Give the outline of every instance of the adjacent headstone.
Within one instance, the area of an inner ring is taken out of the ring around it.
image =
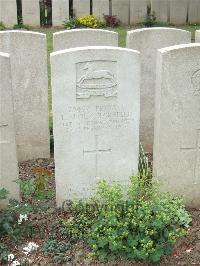
[[[64,49],[80,47],[91,46],[118,46],[118,34],[115,32],[104,30],[96,29],[98,30],[92,29],[76,29],[74,30],[67,30],[58,32],[53,34],[53,46],[54,51],[64,50]]]
[[[163,190],[172,192],[176,195],[183,195],[185,199],[187,206],[200,208],[200,103],[200,44],[191,44],[189,45],[182,45],[160,49],[158,53],[157,74],[156,100],[155,123],[154,158],[154,175],[161,180]]]
[[[127,184],[131,175],[137,173],[138,159],[139,133],[139,111],[140,57],[138,52],[127,49],[106,47],[87,47],[83,48],[75,48],[57,52],[51,54],[52,73],[53,110],[54,122],[54,144],[56,172],[56,181],[57,201],[58,205],[62,204],[64,200],[76,198],[84,198],[90,196],[94,189],[96,184],[101,178]]]
[[[0,53],[0,189],[5,188],[9,193],[9,197],[15,199],[19,200],[19,186],[15,182],[18,178],[18,173],[16,151],[15,135],[14,120],[13,111],[12,82],[11,84],[10,60],[9,55],[4,53]],[[0,208],[5,206],[7,202],[3,202],[3,204],[1,200],[0,204]]]
[[[77,17],[90,15],[90,0],[73,0],[73,8],[75,16]]]
[[[53,26],[62,26],[64,21],[67,19],[69,19],[69,0],[52,0],[52,22]]]
[[[130,4],[129,0],[122,0],[124,1],[118,0],[112,0],[112,15],[116,15],[120,20],[122,24],[128,25],[130,22]]]
[[[168,0],[152,0],[152,5],[151,7],[153,12],[155,12],[156,20],[159,21],[167,22],[168,20],[169,9],[168,8]]]
[[[170,10],[170,23],[176,24],[184,24],[186,23],[188,7],[188,0],[169,0]]]
[[[97,16],[99,18],[104,18],[104,15],[109,15],[109,0],[93,0],[93,15]]]
[[[44,34],[27,31],[7,31],[3,32],[0,32],[0,51],[10,53],[11,57],[11,69],[13,90],[14,102],[14,110],[16,130],[16,139],[18,160],[21,161],[38,158],[44,158],[49,157],[49,133],[48,100],[48,88],[47,65],[47,52],[46,37]]]
[[[188,19],[189,23],[200,23],[200,1],[198,0],[193,0],[189,1],[189,6]]]
[[[130,24],[133,25],[137,23],[142,22],[145,20],[147,13],[147,8],[148,0],[130,0]]]
[[[40,26],[40,11],[39,0],[22,0],[22,9],[23,23],[32,26]]]
[[[157,49],[173,45],[187,43],[191,43],[191,34],[190,32],[173,28],[148,28],[146,29],[141,29],[129,31],[127,35],[127,48],[135,49],[141,52],[141,94],[140,135],[140,139],[144,147],[146,152],[152,152],[153,148],[154,117],[155,88],[156,72],[155,65],[156,67],[156,59]]]
[[[7,27],[11,27],[16,24],[17,24],[17,9],[16,0],[0,0],[0,21],[2,21]]]
[[[197,30],[195,33],[195,42],[200,43],[200,30]]]

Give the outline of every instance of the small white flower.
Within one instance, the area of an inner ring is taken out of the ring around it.
[[[26,255],[27,255],[31,252],[35,250],[37,250],[38,246],[39,247],[36,243],[32,242],[29,242],[27,246],[23,248],[24,251],[22,252]]]
[[[192,250],[192,248],[190,248],[186,250],[186,253],[190,253]]]
[[[15,207],[16,208],[18,208],[19,207],[18,203]]]
[[[11,265],[12,266],[20,266],[20,263],[16,260],[12,262]]]
[[[28,219],[28,218],[27,214],[22,215],[24,214],[20,214],[20,216],[18,220],[18,224],[20,224],[24,221],[22,220],[27,221]]]
[[[8,257],[8,262],[10,262],[14,259],[14,255],[13,254],[9,254]]]

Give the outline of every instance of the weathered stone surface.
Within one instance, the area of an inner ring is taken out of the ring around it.
[[[145,29],[141,29],[128,32],[127,37],[127,48],[135,49],[141,52],[141,103],[140,126],[140,139],[144,146],[146,152],[152,152],[153,148],[154,117],[155,88],[156,72],[156,59],[157,49],[173,45],[191,42],[191,33],[186,31],[170,28],[149,28]]]
[[[88,15],[90,15],[90,0],[73,0],[73,7],[74,13],[76,17]]]
[[[116,15],[120,20],[122,24],[128,25],[130,22],[130,4],[129,0],[122,0],[124,1],[118,0],[112,0],[112,15]]]
[[[23,23],[26,24],[33,26],[40,26],[40,11],[39,0],[22,0],[22,9]]]
[[[170,16],[170,23],[179,24],[185,24],[186,22],[188,6],[188,1],[186,0],[169,0]]]
[[[144,21],[147,14],[147,8],[148,0],[130,0],[130,24],[132,25],[137,23],[142,22]]]
[[[15,133],[14,123],[13,108],[13,104],[11,76],[11,72],[10,59],[8,54],[2,53],[0,51],[0,189],[4,188],[10,192],[9,197],[19,200],[19,186],[13,181],[18,179],[18,173],[16,152]],[[3,204],[1,200],[0,208],[5,206],[7,202],[3,202]]]
[[[126,49],[110,47],[88,47],[84,48],[75,48],[57,52],[51,54],[52,73],[53,112],[54,120],[54,142],[56,173],[57,204],[61,205],[64,200],[71,199],[75,196],[79,198],[83,198],[87,197],[91,194],[100,178],[117,181],[123,184],[128,182],[130,175],[137,173],[138,159],[139,133],[139,110],[140,58],[138,52]]]
[[[47,67],[47,55],[46,36],[43,34],[25,31],[5,31],[0,33],[0,51],[10,53],[11,57],[11,67],[14,103],[14,110],[16,130],[16,139],[18,160],[22,161],[42,157],[49,157],[49,128],[48,105],[48,90]]]
[[[54,51],[64,50],[64,49],[80,47],[91,46],[118,46],[118,34],[115,32],[106,30],[102,30],[98,29],[99,30],[91,29],[77,29],[73,30],[67,30],[58,32],[53,34],[53,43]]]
[[[191,23],[200,23],[200,1],[198,0],[190,0],[189,3],[188,21]]]
[[[155,13],[156,19],[158,21],[162,21],[167,22],[168,20],[169,9],[168,8],[168,0],[152,0],[152,11],[156,12]]]
[[[196,43],[200,43],[200,30],[197,30],[195,33],[195,41]]]
[[[17,24],[17,11],[16,0],[0,0],[0,21],[2,21],[7,27],[11,27],[16,24]]]
[[[164,191],[170,191],[177,195],[183,195],[188,206],[200,208],[200,103],[200,44],[189,44],[169,47],[159,50],[158,54],[157,71],[157,75],[155,119],[154,159],[154,175],[162,181],[162,187]]]
[[[53,26],[62,26],[64,21],[67,19],[69,19],[69,0],[52,0],[52,20]]]
[[[109,15],[109,0],[93,0],[93,14],[100,18],[103,18],[104,16],[105,15]]]

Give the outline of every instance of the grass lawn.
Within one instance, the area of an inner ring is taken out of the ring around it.
[[[36,28],[38,29],[33,29],[34,31],[43,33],[47,35],[48,56],[48,71],[49,91],[49,100],[50,120],[50,127],[52,130],[52,118],[51,111],[52,107],[51,90],[51,79],[50,60],[50,54],[53,50],[53,33],[63,30],[65,30],[62,28]],[[125,47],[126,45],[126,34],[128,30],[134,30],[132,29],[142,28],[138,26],[136,27],[119,27],[114,29],[114,31],[118,32],[119,36],[119,46],[121,47]],[[191,26],[188,25],[184,26],[175,27],[178,28],[189,31],[192,33],[192,40],[194,43],[195,37],[195,31],[199,29],[200,29],[200,26]]]

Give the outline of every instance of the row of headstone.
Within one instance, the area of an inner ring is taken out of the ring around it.
[[[155,12],[157,20],[177,24],[183,24],[187,22],[192,23],[200,23],[200,0],[135,0],[112,0],[111,11],[112,15],[117,15],[123,24],[130,24],[132,25],[144,21],[147,14],[147,7],[151,2],[151,9]],[[39,0],[22,0],[22,14],[24,23],[33,26],[40,26],[40,11]],[[8,27],[17,24],[17,11],[16,0],[0,0],[0,21],[3,21]],[[52,18],[54,26],[63,26],[63,21],[69,18],[69,0],[52,0]],[[93,14],[101,18],[105,15],[109,15],[110,11],[110,5],[109,0],[93,0],[92,11]],[[88,15],[91,13],[90,0],[73,0],[73,9],[76,16]]]
[[[111,7],[109,0],[93,0],[92,13],[98,17],[102,18],[104,14],[105,15],[109,15],[109,13],[118,17],[123,24],[128,24],[133,25],[137,23],[142,22],[145,20],[147,13],[147,6],[151,4],[151,9],[155,14],[158,21],[169,22],[175,24],[185,24],[186,22],[193,23],[200,23],[200,1],[198,0],[144,0],[112,0]],[[69,0],[53,0],[53,26],[61,26],[63,22],[69,15]],[[90,0],[73,0],[73,6],[74,12],[76,16],[89,15],[91,11],[90,8]]]
[[[156,60],[156,55],[157,49],[178,44],[189,43],[191,42],[191,33],[187,31],[171,28],[147,28],[145,29],[135,30],[127,32],[127,48],[128,48],[140,51],[142,59],[141,84],[141,103],[140,126],[140,139],[143,144],[146,151],[151,152],[153,151],[154,114],[155,90],[155,80],[156,72],[155,68]],[[118,46],[118,37],[117,33],[101,30],[94,30],[86,29],[84,30],[70,30],[58,32],[53,35],[53,43],[54,51],[77,47],[92,46]]]
[[[21,0],[22,6],[22,11],[23,23],[32,26],[40,26],[40,9],[39,0]],[[0,21],[4,23],[7,27],[13,27],[13,25],[17,24],[17,5],[16,0],[0,0]]]
[[[171,186],[176,181],[175,176],[179,174],[183,177],[182,166],[186,176],[182,182],[178,183],[180,191],[184,194],[188,180],[192,180],[190,193],[186,195],[188,204],[195,205],[198,201],[199,197],[195,187],[199,187],[199,170],[200,164],[199,145],[199,116],[198,105],[200,86],[200,63],[198,45],[186,45],[168,48],[164,48],[168,45],[184,43],[189,43],[191,37],[188,32],[175,29],[159,29],[153,28],[128,33],[127,40],[127,46],[132,46],[134,35],[137,48],[141,53],[141,61],[138,52],[131,49],[109,47],[106,42],[108,38],[112,46],[117,46],[117,34],[112,32],[93,30],[90,39],[89,30],[62,32],[54,35],[54,52],[52,56],[52,80],[56,171],[57,199],[59,205],[66,197],[71,198],[76,193],[81,197],[87,196],[91,191],[100,177],[111,177],[123,183],[127,182],[129,176],[137,171],[139,134],[140,86],[144,88],[141,99],[141,106],[145,107],[145,87],[142,80],[152,82],[150,92],[147,86],[146,102],[149,98],[149,94],[155,94],[155,80],[157,76],[156,102],[150,97],[151,103],[144,113],[151,113],[147,120],[146,132],[153,140],[153,112],[155,108],[154,165],[156,175],[165,181]],[[47,83],[46,40],[44,34],[16,31],[0,32],[0,51],[10,53],[11,58],[7,55],[1,55],[1,66],[0,86],[2,95],[0,125],[1,185],[5,181],[4,176],[14,176],[5,169],[9,164],[13,165],[10,169],[16,175],[16,162],[13,127],[14,119],[16,130],[16,140],[18,161],[23,160],[49,156],[48,104]],[[95,44],[95,39],[99,46],[101,33],[107,47],[96,47],[74,48],[80,45],[86,46]],[[12,78],[13,92],[5,91],[5,82],[10,83],[10,74]],[[164,49],[160,56],[156,65],[156,51],[159,47]],[[153,61],[152,68],[158,70],[149,73],[149,68],[144,68]],[[72,44],[66,42],[65,46],[60,36],[67,40],[71,36]],[[14,117],[12,119],[12,110],[11,93],[13,93]],[[158,46],[154,40],[169,39],[166,44],[160,41]],[[183,51],[178,56],[177,64],[174,60],[177,51]],[[200,40],[200,32],[196,32],[196,41]],[[71,35],[76,34],[77,46]],[[188,63],[190,54],[193,67]],[[88,43],[80,41],[86,37]],[[171,74],[180,66],[176,74]],[[149,44],[145,49],[144,42]],[[140,60],[142,66],[140,75]],[[150,142],[151,150],[154,145]],[[10,71],[8,66],[11,60]],[[171,170],[171,176],[167,177]],[[184,78],[182,83],[181,74]],[[166,54],[166,65],[164,60]],[[164,89],[160,92],[162,85]],[[190,67],[190,72],[186,73]]]
[[[104,178],[108,180],[114,180],[125,185],[128,181],[127,177],[137,172],[139,133],[139,106],[138,97],[139,81],[145,79],[152,81],[157,78],[155,116],[154,157],[154,173],[162,182],[162,188],[177,195],[183,195],[188,206],[199,206],[200,202],[200,135],[199,120],[200,108],[199,104],[200,88],[200,55],[199,57],[200,44],[188,44],[191,40],[190,32],[174,29],[148,29],[128,33],[128,46],[134,43],[134,37],[137,45],[141,44],[141,59],[137,51],[110,47],[86,47],[74,48],[58,51],[57,47],[51,56],[52,68],[52,80],[55,150],[57,201],[58,205],[62,204],[64,200],[87,197],[91,194],[100,178]],[[156,64],[156,51],[160,48],[165,46],[164,42],[154,43],[162,37],[170,45],[187,43],[162,49],[158,53],[166,53],[166,57],[159,55]],[[158,68],[149,74],[149,69],[145,69],[143,65],[147,65],[153,60],[151,67]],[[151,93],[155,96],[155,80],[146,96]],[[152,101],[150,107],[153,112],[155,101]],[[142,61],[141,76],[139,72],[140,60]],[[145,35],[139,39],[138,33]],[[133,110],[131,104],[136,100]],[[54,34],[54,44],[57,38]],[[144,47],[144,41],[149,44]],[[173,51],[168,55],[166,51]],[[153,116],[150,120],[154,124]],[[148,51],[145,55],[145,47]],[[70,75],[65,74],[70,71]],[[149,113],[148,108],[145,113]]]

